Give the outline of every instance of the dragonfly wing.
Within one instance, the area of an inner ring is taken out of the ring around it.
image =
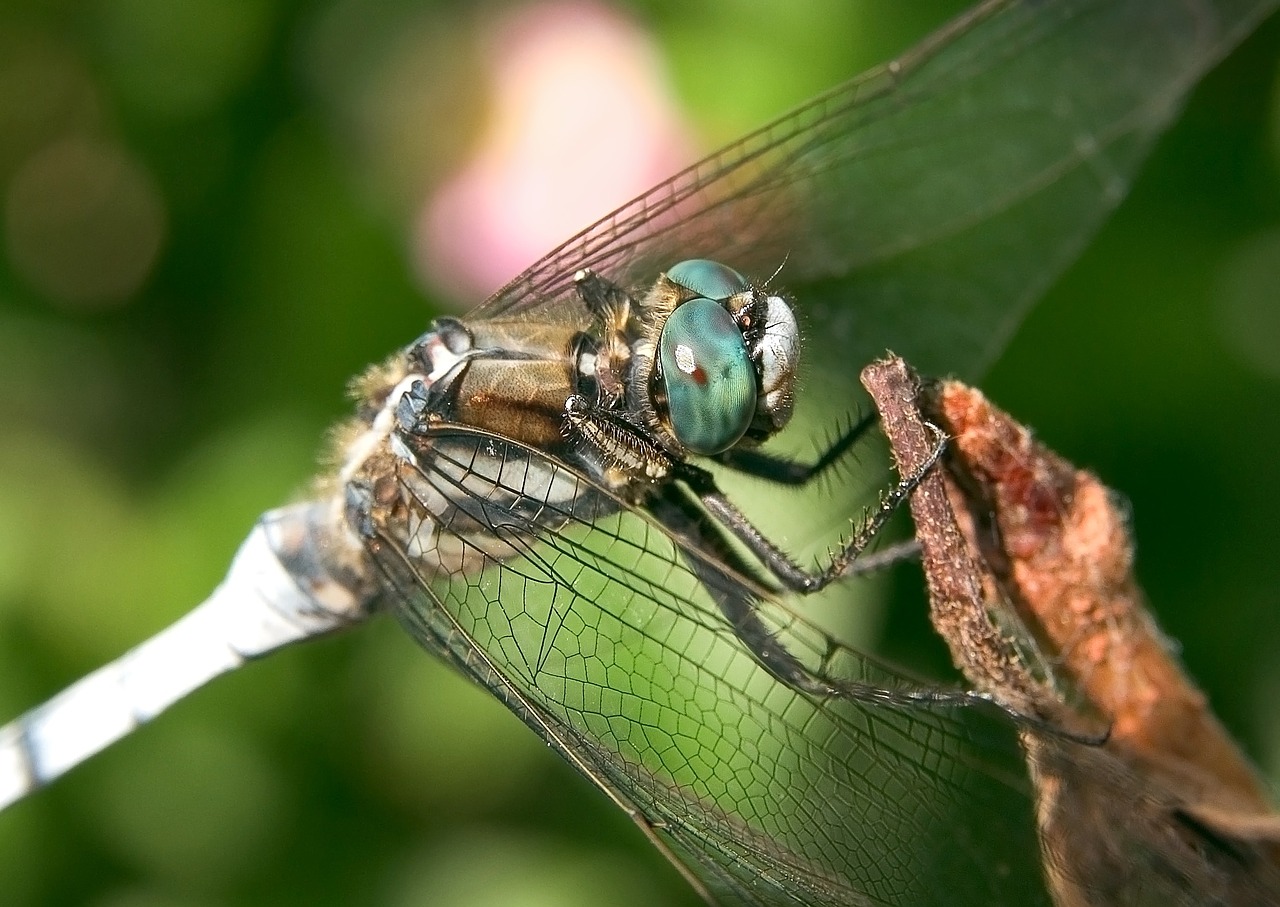
[[[357,506],[370,533],[367,547],[393,591],[394,608],[416,638],[492,691],[558,751],[666,845],[720,902],[736,904],[983,903],[1034,903],[1040,884],[1031,804],[1013,734],[980,715],[940,708],[898,708],[805,696],[775,679],[734,635],[716,602],[730,595],[749,600],[778,640],[813,672],[870,685],[897,686],[904,681],[828,638],[765,591],[707,559],[697,541],[618,500],[573,469],[530,448],[464,427],[444,426],[426,433],[417,468],[403,461],[395,505]]]
[[[806,354],[812,363],[867,362],[891,348],[926,372],[973,377],[997,356],[1028,308],[1072,260],[1125,193],[1147,150],[1177,112],[1186,91],[1276,4],[1275,0],[990,0],[943,28],[905,56],[832,90],[714,154],[613,212],[551,252],[484,304],[473,317],[518,316],[552,321],[565,316],[573,273],[589,266],[630,290],[647,287],[657,273],[685,258],[711,257],[762,280],[781,268],[780,283],[800,298],[812,324]],[[847,370],[847,388],[856,393],[856,369]]]

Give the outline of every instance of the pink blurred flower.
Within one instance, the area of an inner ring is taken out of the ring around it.
[[[693,144],[670,96],[654,49],[635,25],[609,9],[589,2],[552,2],[529,7],[497,23],[489,59],[494,60],[492,113],[479,147],[463,169],[426,200],[418,216],[415,243],[424,278],[472,304],[492,292],[561,241],[691,161]]]

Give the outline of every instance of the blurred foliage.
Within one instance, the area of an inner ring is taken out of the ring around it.
[[[328,425],[346,413],[346,379],[419,334],[442,305],[412,276],[409,215],[417,197],[476,130],[476,50],[461,38],[477,21],[448,3],[321,0],[95,0],[89,3],[10,0],[0,9],[0,186],[6,201],[0,280],[0,712],[14,716],[175,618],[210,591],[256,514],[305,489]],[[389,622],[277,656],[220,682],[0,819],[0,900],[7,904],[641,904],[689,902],[682,881],[619,814],[496,705],[423,655]],[[1280,560],[1272,551],[1280,532],[1280,309],[1280,103],[1276,91],[1280,22],[1271,22],[1207,80],[1098,241],[1033,314],[986,389],[1073,461],[1091,467],[1132,501],[1142,578],[1161,621],[1224,719],[1274,777],[1280,776]],[[901,49],[962,3],[677,4],[652,1],[629,9],[656,39],[706,147]],[[891,611],[884,650],[905,653],[922,635],[923,604]],[[59,214],[84,228],[71,234],[47,232]]]

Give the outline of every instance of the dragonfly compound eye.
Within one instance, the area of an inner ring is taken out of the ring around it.
[[[704,259],[693,259],[680,262],[666,271],[668,280],[689,291],[695,296],[715,300],[722,300],[748,289],[748,284],[745,278],[735,270],[716,261]]]
[[[742,332],[731,314],[719,303],[708,298],[694,298],[677,307],[664,324],[658,345],[672,432],[682,445],[697,454],[709,455],[725,451],[740,439],[752,421],[757,405],[757,375],[747,351]]]

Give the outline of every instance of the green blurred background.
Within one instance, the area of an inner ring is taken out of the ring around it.
[[[0,719],[16,715],[168,623],[209,593],[256,515],[304,490],[329,425],[348,412],[346,380],[421,332],[465,282],[435,273],[421,247],[421,205],[485,132],[487,43],[502,6],[375,0],[6,1],[0,8],[0,195],[6,203],[0,275]],[[0,903],[113,905],[322,904],[553,905],[691,903],[682,882],[630,825],[507,713],[421,653],[392,622],[282,654],[220,681],[46,791],[0,815]],[[1273,778],[1280,777],[1280,468],[1280,101],[1276,93],[1280,22],[1269,23],[1207,79],[1098,240],[1032,315],[984,386],[1060,452],[1098,472],[1133,502],[1141,576],[1158,616],[1223,718]],[[720,0],[698,6],[658,2],[616,5],[668,78],[680,150],[713,147],[819,90],[898,52],[965,4],[811,1],[786,5]],[[903,655],[919,640],[923,602],[890,609],[883,650]],[[598,214],[628,194],[593,202]]]

